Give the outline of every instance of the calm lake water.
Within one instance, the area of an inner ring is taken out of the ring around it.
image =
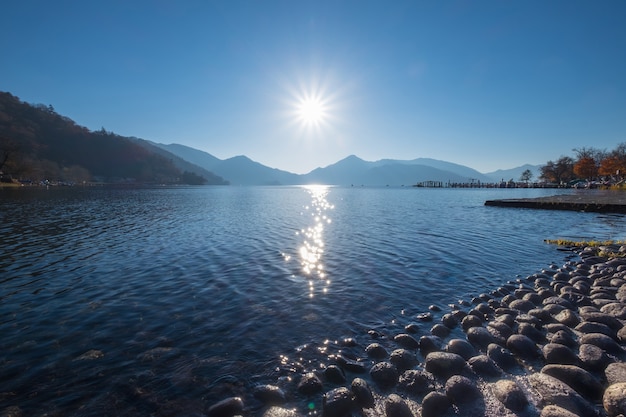
[[[341,347],[342,338],[353,337],[362,347],[369,343],[368,329],[394,333],[434,303],[440,307],[487,292],[519,276],[526,276],[552,265],[562,265],[568,255],[543,242],[546,238],[595,239],[624,239],[626,221],[622,215],[495,208],[483,206],[486,199],[542,196],[560,192],[551,190],[286,187],[191,187],[185,188],[119,189],[94,188],[0,189],[0,410],[17,405],[26,416],[168,415],[201,415],[212,403],[232,395],[248,396],[255,383],[279,383],[289,387],[290,378],[304,369],[319,367],[319,358]]]

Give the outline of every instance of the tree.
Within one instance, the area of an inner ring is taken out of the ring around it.
[[[600,162],[599,173],[601,175],[605,175],[610,176],[615,175],[622,176],[626,171],[626,143],[621,143],[612,151],[607,154],[604,159]]]
[[[548,161],[546,165],[540,168],[541,174],[541,178],[547,181],[557,183],[559,184],[570,181],[574,178],[573,165],[574,167],[574,161],[571,157],[561,156],[556,162]]]
[[[533,175],[530,169],[525,169],[527,170],[523,171],[520,177],[520,181],[527,183],[530,182],[533,176]]]
[[[14,140],[4,136],[0,136],[0,172],[8,168],[9,170],[14,167],[17,157],[20,148],[18,143]]]
[[[574,165],[573,170],[578,177],[590,180],[597,177],[598,171],[596,160],[590,157],[583,157],[578,160]]]

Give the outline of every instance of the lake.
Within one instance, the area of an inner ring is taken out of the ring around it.
[[[103,415],[200,415],[213,403],[233,394],[248,397],[254,384],[278,383],[288,387],[302,370],[316,369],[330,353],[342,350],[342,339],[352,338],[362,347],[369,343],[368,330],[394,334],[434,304],[445,311],[451,305],[545,268],[561,266],[572,255],[544,243],[542,239],[624,239],[626,221],[622,215],[484,207],[487,199],[533,197],[573,191],[530,189],[465,189],[316,187],[229,187],[0,189],[0,410],[17,406],[26,415],[98,416]]]

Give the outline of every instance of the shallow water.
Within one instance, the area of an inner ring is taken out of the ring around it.
[[[253,384],[287,378],[290,372],[316,366],[316,357],[340,346],[334,342],[348,336],[366,344],[368,329],[388,330],[400,327],[432,304],[442,306],[485,292],[519,276],[528,275],[552,263],[563,264],[566,254],[542,242],[547,238],[592,239],[623,239],[625,221],[622,215],[484,207],[486,199],[529,197],[554,194],[557,190],[522,190],[300,187],[191,187],[185,188],[117,189],[98,188],[0,189],[0,410],[18,405],[25,415],[194,415],[226,396],[248,393]]]

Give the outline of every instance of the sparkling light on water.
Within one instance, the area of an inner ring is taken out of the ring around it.
[[[302,272],[308,280],[309,290],[309,297],[313,298],[315,293],[316,286],[320,286],[322,292],[326,293],[331,282],[326,273],[323,262],[324,246],[324,230],[325,226],[331,224],[332,220],[327,213],[335,207],[326,200],[329,186],[315,185],[305,187],[311,196],[312,200],[311,204],[305,207],[304,214],[310,216],[312,221],[310,226],[301,230],[300,234],[304,239],[303,243],[299,250]]]

